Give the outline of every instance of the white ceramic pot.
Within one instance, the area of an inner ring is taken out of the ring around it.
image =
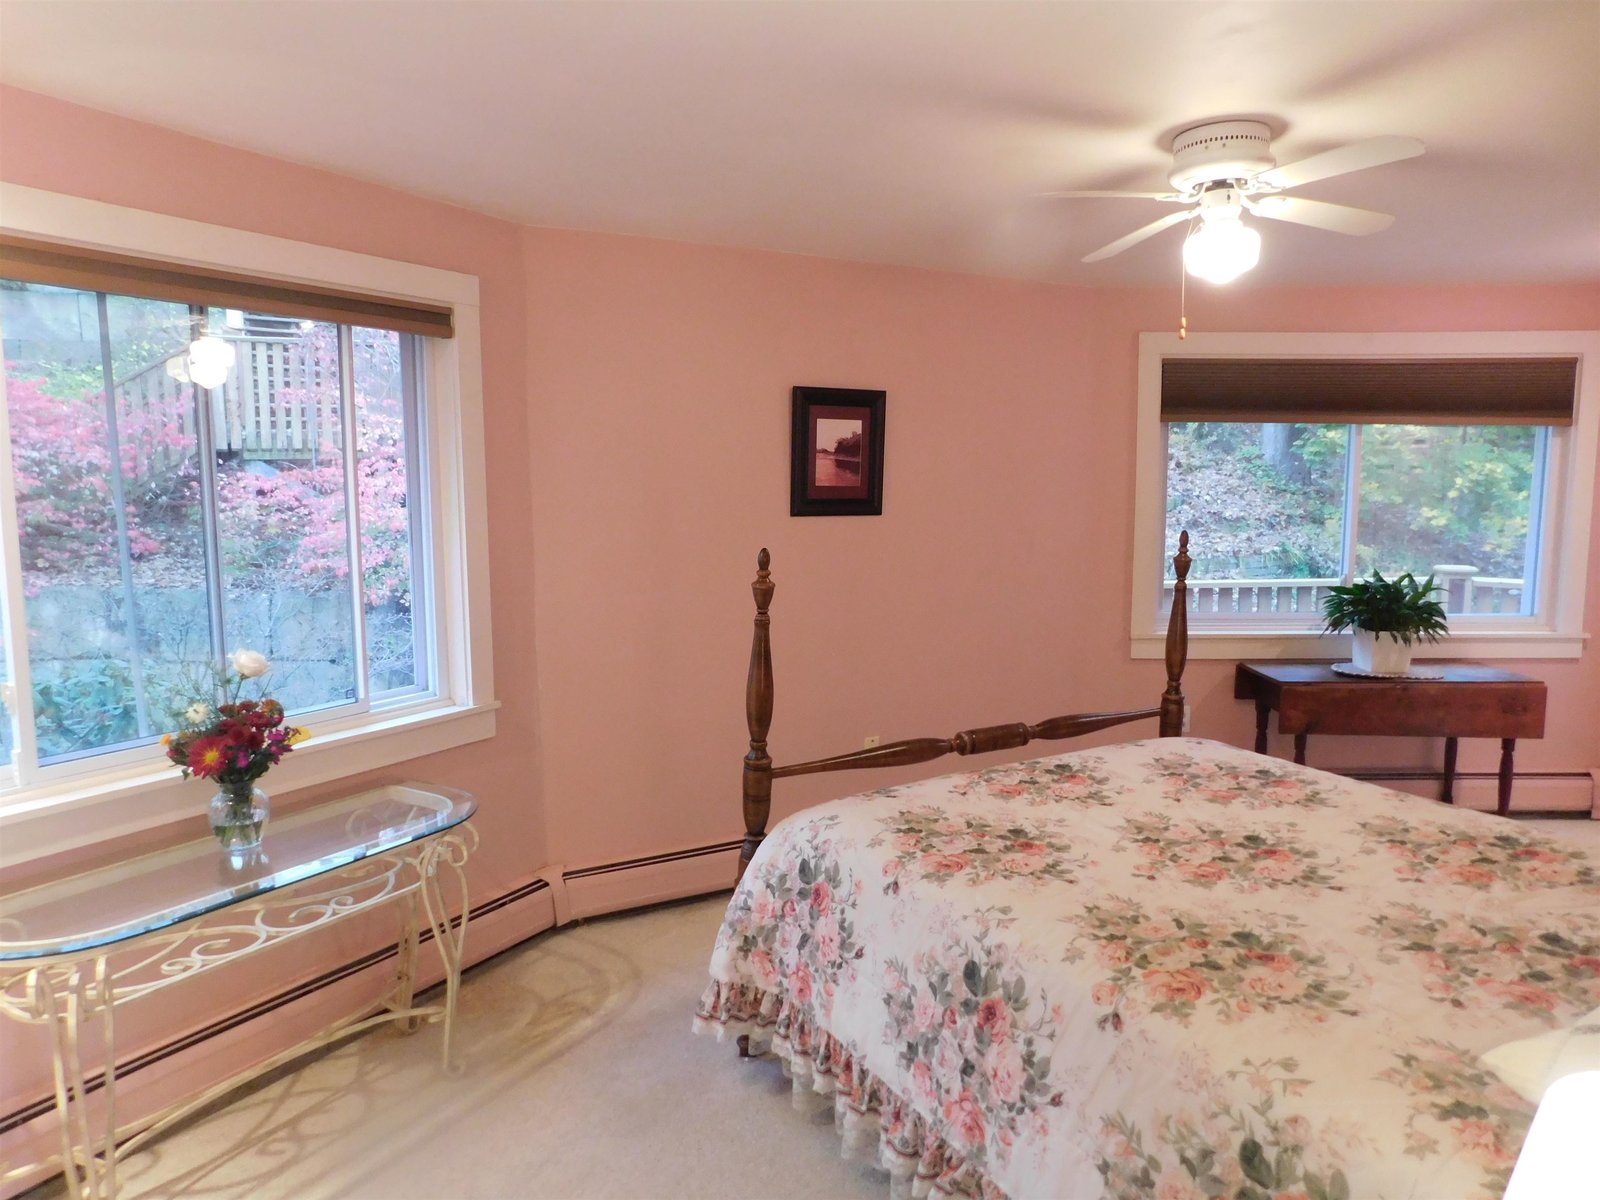
[[[1402,642],[1393,633],[1372,631],[1358,628],[1353,631],[1352,660],[1357,669],[1375,674],[1400,675],[1409,671],[1413,647]]]

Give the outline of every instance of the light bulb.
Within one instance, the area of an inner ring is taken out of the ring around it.
[[[1259,233],[1243,224],[1237,208],[1219,207],[1202,210],[1202,226],[1184,242],[1183,259],[1186,270],[1192,275],[1215,284],[1224,284],[1232,281],[1255,266],[1259,260],[1261,239]]]
[[[188,374],[194,383],[209,390],[221,385],[225,380],[236,359],[236,353],[232,345],[222,339],[207,335],[195,340],[189,347],[188,360]]]

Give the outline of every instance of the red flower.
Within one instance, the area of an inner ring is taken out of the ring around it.
[[[192,774],[203,777],[216,777],[227,765],[227,743],[224,738],[212,735],[196,739],[188,748],[187,766]]]

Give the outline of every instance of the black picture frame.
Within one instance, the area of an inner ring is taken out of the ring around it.
[[[792,391],[791,466],[791,516],[827,516],[882,515],[885,430],[886,391],[876,390],[795,386]]]

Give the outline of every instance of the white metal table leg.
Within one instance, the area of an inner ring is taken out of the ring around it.
[[[421,890],[425,911],[443,964],[445,993],[442,1037],[444,1070],[449,1074],[460,1073],[452,1058],[453,1028],[459,990],[469,907],[464,867],[468,849],[455,839],[443,839],[431,847],[422,864]],[[461,914],[459,924],[453,927],[440,874],[441,863],[448,865],[454,873],[461,893]]]
[[[35,1007],[51,1027],[55,1096],[60,1122],[63,1170],[69,1196],[74,1200],[114,1200],[116,1190],[114,999],[106,960],[102,957],[76,966],[63,981],[65,988],[59,992],[44,970],[32,971],[30,981]],[[84,1022],[98,1011],[106,1061],[102,1091],[105,1109],[97,1128],[89,1106],[83,1066],[82,1041]]]

